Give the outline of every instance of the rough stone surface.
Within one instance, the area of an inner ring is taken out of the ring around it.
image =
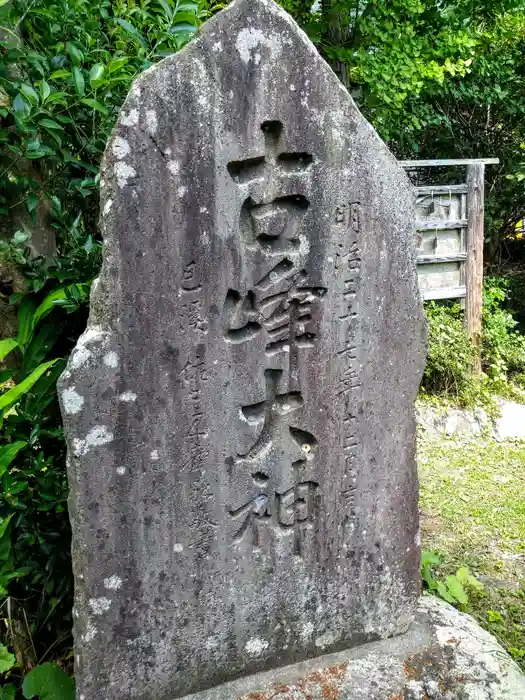
[[[103,271],[93,293],[89,325],[73,353],[60,387],[69,450],[70,506],[74,538],[76,673],[79,699],[168,700],[242,676],[405,631],[414,614],[419,587],[414,401],[424,364],[425,324],[417,284],[413,245],[414,191],[406,176],[303,33],[271,0],[238,0],[209,23],[190,47],[147,71],[134,83],[107,149],[102,169],[102,211],[105,248]]]
[[[514,402],[498,399],[500,414],[492,420],[483,409],[469,410],[446,407],[439,407],[421,402],[417,407],[416,413],[418,423],[428,438],[439,438],[443,436],[454,437],[482,436],[500,441],[507,440],[525,440],[525,405]]]
[[[408,632],[393,639],[366,644],[351,650],[326,656],[224,685],[219,688],[188,696],[183,700],[523,700],[525,696],[525,677],[518,667],[493,636],[484,630],[468,615],[462,614],[446,603],[434,597],[423,597],[416,618]]]

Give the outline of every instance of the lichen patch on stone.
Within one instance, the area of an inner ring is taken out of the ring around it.
[[[124,402],[135,402],[137,398],[137,394],[131,391],[127,391],[122,393],[119,395],[119,401]]]
[[[119,160],[114,166],[114,170],[118,185],[121,189],[127,185],[129,179],[136,176],[136,172],[134,168],[128,164]]]
[[[108,367],[114,368],[118,367],[119,361],[119,359],[117,353],[113,351],[109,351],[111,352],[106,353],[103,358],[103,363]]]
[[[85,401],[83,396],[79,395],[76,391],[74,386],[66,389],[62,391],[62,402],[64,410],[67,414],[76,414],[81,411]]]
[[[257,656],[261,654],[269,647],[269,643],[265,640],[258,638],[254,637],[254,638],[249,639],[245,646],[246,653],[252,656]]]
[[[122,114],[120,120],[123,125],[129,127],[137,125],[139,120],[139,114],[138,109],[132,108],[128,114]]]
[[[104,579],[103,583],[105,588],[109,590],[118,590],[122,585],[122,579],[118,576],[114,574],[109,577]]]
[[[108,611],[111,606],[112,602],[109,598],[101,597],[99,598],[93,598],[88,601],[88,604],[93,614],[97,615],[101,615]]]

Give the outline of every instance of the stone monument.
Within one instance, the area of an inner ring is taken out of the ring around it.
[[[305,35],[272,0],[237,0],[207,23],[192,45],[143,73],[134,83],[107,148],[101,174],[104,265],[93,291],[89,324],[70,359],[60,389],[67,439],[76,598],[75,607],[76,674],[79,700],[173,700],[241,677],[405,633],[415,613],[420,589],[414,403],[425,361],[425,322],[416,279],[414,240],[414,191],[404,173]]]

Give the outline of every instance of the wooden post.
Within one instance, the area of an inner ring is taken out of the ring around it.
[[[469,336],[478,350],[478,356],[474,368],[476,372],[481,372],[481,364],[480,351],[482,327],[483,262],[484,228],[484,163],[476,163],[468,166],[467,176],[468,196],[467,202],[468,212],[467,239],[466,284],[465,324]]]

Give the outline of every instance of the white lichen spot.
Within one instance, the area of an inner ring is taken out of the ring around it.
[[[92,641],[95,637],[97,633],[96,629],[92,624],[88,624],[87,627],[86,632],[83,637],[83,641],[88,643]]]
[[[294,84],[290,84],[290,91],[295,92],[296,90],[296,86]]]
[[[302,255],[307,255],[310,251],[310,244],[308,239],[304,234],[300,234],[299,237],[299,253]]]
[[[105,203],[103,209],[103,215],[106,216],[107,216],[110,211],[112,207],[113,202],[111,198],[109,198]]]
[[[127,114],[122,114],[120,122],[125,126],[131,127],[137,125],[139,120],[139,114],[138,109],[134,108]]]
[[[157,130],[158,126],[157,115],[154,110],[146,110],[146,127],[150,134],[155,134]]]
[[[201,212],[199,213],[207,213],[208,211],[207,207],[200,207],[199,211]]]
[[[419,529],[418,529],[415,536],[414,541],[416,547],[420,547],[421,545],[421,534]]]
[[[221,52],[222,50],[222,45],[221,41],[217,41],[217,42],[213,44],[212,49],[215,53]]]
[[[256,65],[260,63],[261,55],[257,49],[262,46],[267,46],[275,58],[279,56],[281,52],[281,45],[279,39],[274,36],[266,37],[262,31],[251,27],[248,27],[241,30],[237,36],[236,43],[236,48],[243,62],[247,64],[252,58]]]
[[[180,543],[175,543],[173,547],[173,551],[176,553],[181,553],[183,550],[183,545]]]
[[[245,650],[249,655],[256,656],[260,655],[269,647],[269,643],[265,640],[258,638],[252,638],[247,642],[245,646]]]
[[[122,580],[118,575],[113,575],[103,580],[105,588],[109,590],[118,590],[122,585]]]
[[[85,447],[85,443],[84,440],[78,438],[74,438],[72,442],[72,448],[74,456],[78,457],[84,454]]]
[[[133,167],[123,162],[119,161],[115,163],[114,170],[117,181],[119,187],[122,188],[126,186],[129,179],[136,176],[136,172]]]
[[[62,392],[62,401],[64,410],[68,414],[76,414],[80,412],[84,403],[84,397],[77,393],[74,387],[66,389]]]
[[[169,147],[165,149],[164,154],[166,156],[171,156],[172,154],[172,149]]]
[[[114,368],[118,367],[119,361],[119,359],[117,353],[113,351],[109,351],[111,352],[106,353],[103,358],[103,363],[107,366],[113,368]]]
[[[114,438],[113,434],[106,428],[108,427],[101,425],[103,426],[97,426],[91,429],[87,435],[84,441],[83,453],[86,454],[91,447],[96,447],[111,442]]]
[[[185,195],[187,191],[187,188],[184,186],[180,186],[178,189],[178,194],[179,198],[183,198]]]
[[[154,449],[156,450],[152,450],[150,454],[150,458],[155,461],[159,459],[159,454],[158,450]]]
[[[91,327],[86,330],[80,337],[78,341],[77,346],[84,346],[89,343],[94,342],[101,342],[104,338],[104,332],[98,327]]]
[[[327,631],[315,639],[315,645],[320,648],[323,649],[331,645],[339,639],[339,635],[331,631]]]
[[[172,160],[168,162],[167,166],[172,176],[177,177],[180,171],[180,165],[177,160]]]
[[[309,622],[304,625],[301,633],[301,637],[305,640],[310,638],[312,635],[314,631],[314,624],[311,622]]]
[[[207,650],[211,650],[215,649],[219,647],[219,643],[217,639],[211,637],[207,639],[205,643],[205,647]]]
[[[124,159],[128,155],[130,151],[130,147],[128,142],[124,138],[117,136],[114,140],[112,147],[113,154],[119,159]]]
[[[89,606],[94,615],[101,615],[108,611],[111,606],[112,601],[110,599],[103,597],[99,598],[93,598],[88,601]]]
[[[79,368],[85,364],[92,355],[90,351],[83,347],[77,347],[74,351],[71,357],[70,364],[70,368]]]
[[[126,402],[135,402],[137,398],[137,396],[134,392],[130,391],[127,391],[122,393],[119,397],[119,401]]]
[[[121,476],[125,474],[126,472],[126,468],[124,467],[117,467],[116,472],[117,470],[117,474]]]

